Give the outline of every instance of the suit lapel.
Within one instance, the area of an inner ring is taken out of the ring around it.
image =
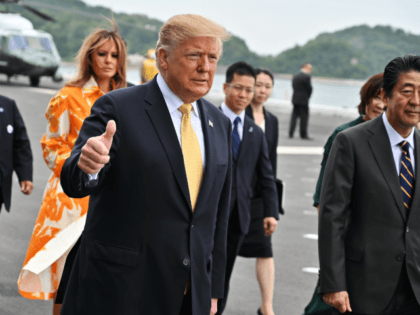
[[[197,104],[199,109],[202,128],[203,134],[204,135],[206,162],[202,181],[196,207],[195,208],[195,212],[198,210],[201,204],[205,204],[209,195],[204,195],[204,193],[211,190],[212,185],[216,171],[216,151],[215,147],[216,143],[215,130],[218,126],[214,124],[212,117],[208,114],[208,109],[202,101],[198,99]]]
[[[244,158],[245,154],[245,153],[242,154],[242,152],[248,152],[249,148],[253,141],[253,136],[254,132],[253,128],[250,124],[251,119],[245,115],[243,131],[243,135],[239,151],[238,153],[237,162],[238,163]]]
[[[415,150],[415,178],[414,191],[412,203],[410,208],[410,212],[409,218],[415,216],[413,213],[414,211],[417,214],[418,209],[420,205],[420,132],[416,127],[415,130],[414,136]]]
[[[273,141],[273,129],[274,125],[272,123],[272,119],[266,112],[264,108],[265,124],[265,135],[268,147],[269,148],[271,148],[271,145]]]
[[[176,179],[185,198],[191,208],[191,204],[188,185],[182,152],[182,150],[174,128],[172,120],[162,94],[158,86],[155,78],[148,85],[145,101],[150,104],[150,108],[146,108],[146,112],[148,115],[163,146]]]
[[[372,150],[379,167],[392,193],[402,217],[406,222],[406,210],[403,205],[404,203],[402,195],[401,188],[398,177],[396,173],[394,159],[387,132],[382,120],[382,116],[379,116],[378,118],[372,121],[370,129],[374,134],[368,141]]]

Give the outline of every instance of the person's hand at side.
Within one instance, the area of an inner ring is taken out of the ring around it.
[[[218,299],[216,298],[212,298],[211,301],[211,306],[210,315],[215,315],[217,312],[217,305]]]
[[[21,186],[21,192],[27,195],[31,194],[31,193],[33,189],[33,183],[31,181],[27,180],[20,182]]]
[[[267,236],[269,236],[274,233],[277,227],[277,219],[273,217],[265,217],[263,223],[266,237]]]
[[[323,298],[325,302],[326,303],[331,306],[337,308],[340,312],[341,313],[345,313],[346,311],[351,312],[352,312],[350,305],[349,298],[347,291],[341,291],[339,292],[335,292],[325,293]]]
[[[106,163],[108,163],[110,159],[109,154],[113,139],[113,137],[116,131],[116,124],[114,120],[110,120],[107,124],[105,133],[100,136],[94,137],[89,138],[85,145],[82,148],[80,157],[78,162],[78,166],[81,170],[87,174],[94,174],[99,173]]]

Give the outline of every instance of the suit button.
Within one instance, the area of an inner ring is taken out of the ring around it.
[[[402,256],[399,255],[395,258],[399,261],[403,260],[402,259]]]
[[[183,264],[186,266],[190,265],[189,264],[189,260],[185,258],[183,261]]]
[[[192,224],[191,227],[192,229],[194,226],[194,224]]]
[[[409,232],[409,226],[407,226],[406,231],[408,234]]]

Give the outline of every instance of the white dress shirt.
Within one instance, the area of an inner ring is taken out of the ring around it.
[[[171,90],[166,83],[160,73],[157,76],[157,83],[162,93],[169,112],[180,144],[181,146],[181,131],[182,113],[178,108],[185,103],[176,95]],[[192,107],[191,114],[191,122],[199,143],[200,147],[203,165],[203,170],[205,167],[205,148],[204,137],[197,102],[191,103]]]
[[[412,162],[412,167],[415,176],[415,166],[414,143],[414,126],[410,134],[407,138],[403,138],[390,124],[387,119],[386,113],[382,113],[382,117],[390,142],[391,147],[396,168],[397,173],[398,177],[400,175],[401,159],[402,153],[402,149],[399,144],[403,141],[407,141],[409,144],[409,152],[410,158]]]
[[[230,120],[232,124],[232,132],[234,128],[234,122],[237,117],[238,117],[242,120],[238,123],[238,133],[241,140],[242,142],[243,136],[243,131],[245,115],[245,111],[243,111],[238,115],[228,108],[228,106],[223,102],[221,106],[222,111]]]

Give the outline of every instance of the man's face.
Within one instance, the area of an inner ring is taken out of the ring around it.
[[[239,75],[235,72],[233,79],[230,83],[224,83],[223,89],[226,96],[225,101],[226,105],[235,113],[238,115],[249,105],[254,95],[255,81],[254,77],[247,75]]]
[[[389,122],[398,133],[404,137],[408,136],[410,134],[411,130],[420,120],[420,72],[412,71],[400,75],[400,78],[393,88],[392,95],[389,99],[382,90],[382,96],[384,103],[387,108],[386,114]]]
[[[220,50],[219,45],[215,38],[205,37],[195,37],[184,41],[169,54],[163,50],[159,50],[159,60],[162,71],[162,75],[171,90],[186,103],[191,103],[205,96],[209,91],[212,85]]]
[[[309,74],[311,74],[312,70],[312,65],[311,64],[307,64],[304,68],[305,71]]]

